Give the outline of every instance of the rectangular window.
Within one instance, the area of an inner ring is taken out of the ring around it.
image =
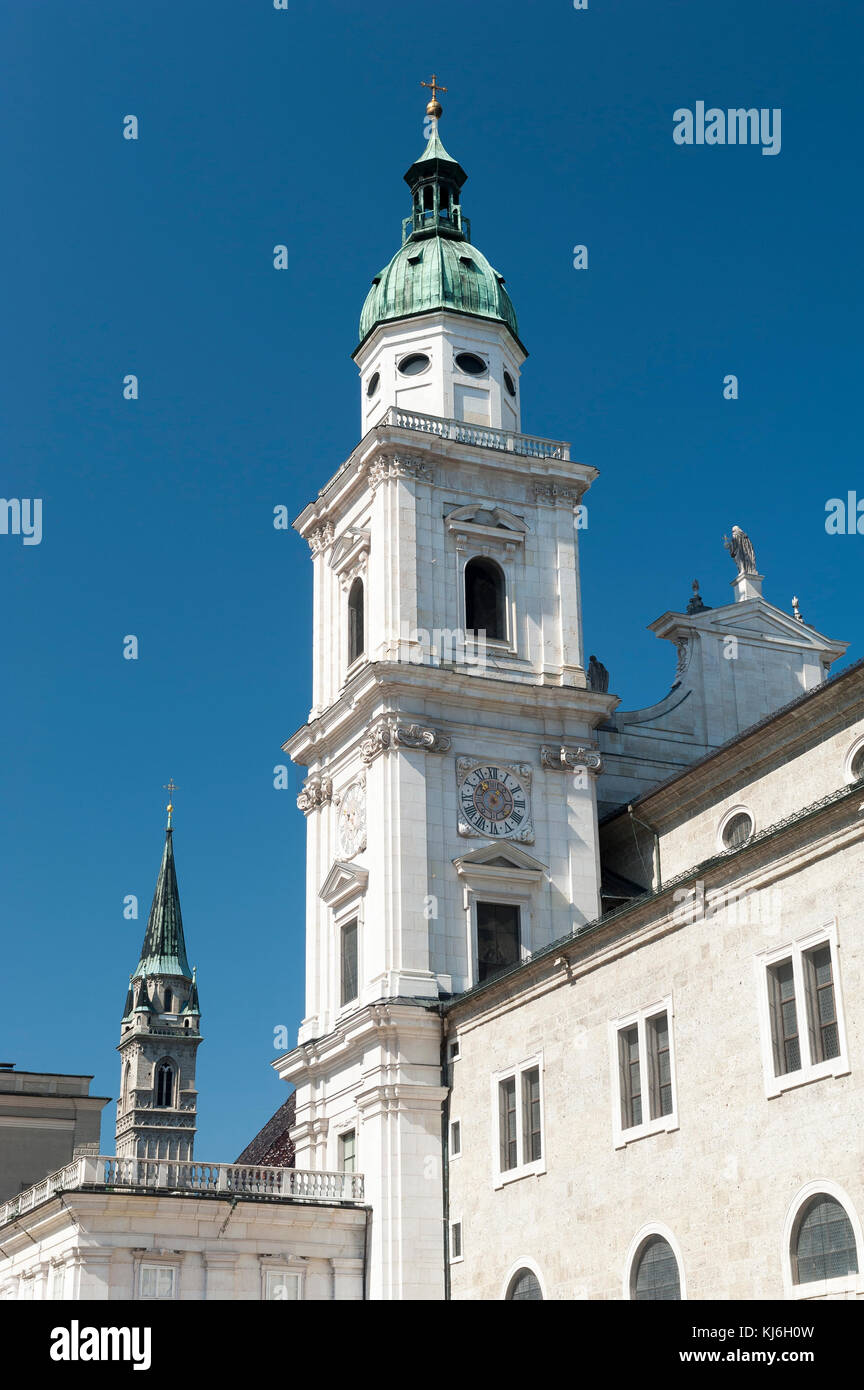
[[[545,1171],[544,1158],[542,1078],[542,1058],[536,1057],[526,1061],[513,1071],[493,1076],[493,1100],[497,1105],[497,1129],[493,1171],[494,1186],[528,1175]]]
[[[477,945],[478,979],[481,983],[520,961],[521,957],[520,936],[520,908],[516,904],[478,902],[476,907],[477,919]]]
[[[343,926],[341,936],[341,1002],[343,1006],[355,1000],[358,994],[358,923],[355,919]]]
[[[356,1169],[356,1131],[352,1129],[340,1135],[338,1140],[339,1156],[339,1169],[344,1173],[354,1173]]]
[[[647,1020],[646,1030],[651,1077],[651,1118],[654,1119],[671,1114],[672,1109],[671,1055],[670,1050],[668,1016],[664,1012]]]
[[[286,1271],[268,1270],[265,1276],[265,1290],[264,1295],[265,1301],[292,1301],[300,1299],[300,1275]]]
[[[502,1171],[514,1169],[518,1163],[516,1099],[516,1077],[511,1077],[499,1084],[499,1128],[501,1153],[500,1158],[500,1166]]]
[[[50,1297],[53,1300],[63,1300],[65,1289],[65,1266],[59,1265],[52,1268],[51,1276]]]
[[[804,954],[805,975],[811,1043],[811,1058],[815,1064],[839,1057],[839,1034],[833,978],[833,971],[830,946],[825,945]]]
[[[458,1157],[461,1153],[461,1121],[453,1121],[450,1126],[450,1157]]]
[[[649,1134],[677,1128],[673,1049],[671,1000],[666,1000],[629,1017],[618,1020],[611,1025],[615,1103],[613,1114],[615,1142],[618,1147]]]
[[[451,1224],[450,1256],[451,1261],[461,1259],[463,1255],[462,1246],[462,1224],[460,1220]]]
[[[765,1072],[766,1092],[769,1096],[780,1094],[783,1090],[831,1075],[845,1074],[849,1070],[838,982],[836,930],[833,922],[829,927],[775,951],[757,957],[757,966],[763,975]]]
[[[140,1276],[140,1299],[168,1300],[176,1297],[177,1267],[170,1265],[161,1265],[153,1263],[146,1263],[141,1265]]]
[[[624,1128],[640,1125],[642,1121],[641,1080],[639,1054],[638,1028],[634,1027],[619,1032],[619,1044],[621,1072],[622,1122]]]
[[[795,990],[793,961],[789,959],[769,968],[769,991],[776,1075],[782,1075],[799,1070],[801,1066],[801,1056]]]
[[[541,1115],[540,1096],[540,1079],[539,1068],[535,1067],[522,1073],[523,1129],[523,1163],[528,1164],[540,1159],[542,1155]]]

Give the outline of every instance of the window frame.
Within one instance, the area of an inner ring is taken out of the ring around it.
[[[464,1230],[461,1213],[457,1218],[450,1220],[448,1228],[448,1244],[447,1251],[449,1264],[461,1263],[464,1259]],[[454,1232],[457,1228],[459,1232],[459,1253],[454,1255],[453,1251],[454,1239]]]
[[[490,637],[487,631],[483,641],[485,649],[505,654],[516,655],[515,633],[516,629],[516,616],[512,596],[512,576],[499,556],[488,553],[491,547],[472,549],[471,553],[465,553],[459,568],[461,629],[465,634],[465,640],[476,650],[479,639],[470,635],[481,630],[470,628],[468,624],[467,599],[467,569],[472,562],[478,560],[490,565],[499,571],[502,581],[502,594],[501,599],[504,637]]]
[[[305,1296],[305,1285],[306,1265],[304,1260],[287,1256],[277,1256],[260,1256],[261,1291],[260,1295],[261,1301],[303,1301]],[[293,1277],[297,1279],[297,1300],[268,1298],[267,1293],[269,1278],[273,1275],[277,1275]]]
[[[539,1176],[547,1171],[547,1145],[544,1070],[544,1054],[540,1051],[501,1071],[493,1073],[491,1079],[491,1119],[492,1183],[496,1190],[512,1182],[531,1176]],[[501,1167],[501,1136],[499,1102],[501,1086],[512,1080],[515,1084],[515,1123],[516,1165],[506,1169]],[[525,1077],[534,1070],[538,1071],[540,1119],[541,1153],[539,1159],[525,1160],[526,1129],[525,1122]]]
[[[175,1301],[179,1300],[180,1266],[179,1259],[171,1260],[161,1257],[157,1259],[140,1259],[135,1284],[137,1300],[150,1302],[163,1301]],[[145,1295],[143,1291],[144,1279],[144,1273],[148,1270],[170,1270],[172,1277],[172,1293],[166,1297]]]
[[[347,588],[344,607],[346,628],[345,633],[345,664],[346,676],[366,660],[366,620],[367,610],[365,573],[353,573]],[[352,597],[358,584],[360,588],[360,600],[359,609],[362,645],[357,653],[352,656],[352,634],[351,629],[352,611]]]
[[[674,1131],[680,1128],[678,1112],[678,1096],[673,996],[671,994],[650,1005],[610,1021],[609,1026],[612,1103],[613,1145],[617,1150],[654,1134]],[[649,1049],[648,1025],[663,1012],[667,1017],[669,1063],[672,1106],[670,1113],[651,1118],[649,1104],[647,1120],[645,1101],[652,1086],[652,1055]],[[624,1126],[622,1113],[624,1097],[622,1086],[620,1047],[620,1034],[633,1028],[637,1028],[640,1077],[640,1092],[642,1100],[642,1121],[636,1125]]]
[[[857,779],[853,777],[852,768],[853,763],[858,754],[864,751],[864,736],[860,736],[853,741],[845,756],[843,770],[844,782],[851,787]]]
[[[763,1074],[766,1098],[772,1099],[787,1091],[831,1077],[838,1077],[851,1073],[842,990],[837,920],[833,918],[821,927],[789,940],[781,946],[758,953],[755,958]],[[811,1015],[810,994],[804,957],[820,947],[828,945],[831,951],[832,980],[839,1047],[838,1056],[819,1062],[812,1062],[810,1031]],[[801,1067],[796,1070],[779,1075],[775,1075],[775,1042],[771,1019],[771,989],[770,976],[772,968],[791,959],[792,965]]]
[[[781,1256],[785,1299],[792,1301],[801,1301],[836,1298],[850,1295],[857,1296],[864,1294],[864,1236],[856,1207],[845,1190],[832,1180],[815,1180],[799,1190],[788,1209],[782,1235]],[[821,1195],[832,1198],[842,1206],[853,1230],[859,1267],[859,1271],[832,1279],[799,1284],[794,1282],[795,1262],[792,1245],[797,1238],[803,1211],[813,1198]]]
[[[672,1251],[677,1264],[679,1284],[679,1301],[686,1301],[687,1297],[685,1268],[681,1250],[676,1238],[668,1226],[658,1221],[647,1223],[637,1231],[631,1242],[624,1264],[623,1279],[623,1301],[635,1301],[635,1289],[636,1263],[648,1242],[653,1239],[661,1239],[667,1243]]]
[[[358,1165],[359,1134],[357,1123],[353,1119],[335,1132],[335,1138],[336,1154],[335,1171],[345,1174],[355,1174],[361,1171]],[[343,1166],[344,1158],[344,1145],[349,1135],[353,1137],[354,1148],[353,1159],[354,1165],[353,1169],[347,1169]]]
[[[462,1124],[461,1117],[457,1116],[449,1119],[448,1126],[448,1158],[451,1162],[461,1157],[463,1152],[462,1143]],[[453,1147],[453,1133],[454,1127],[458,1129],[459,1145],[458,1149]]]
[[[757,822],[752,808],[746,804],[740,803],[729,808],[723,815],[717,827],[716,844],[718,852],[731,855],[751,845],[757,833]],[[747,816],[750,821],[751,831],[747,839],[742,845],[731,847],[725,844],[724,837],[727,827],[734,818],[742,814]]]

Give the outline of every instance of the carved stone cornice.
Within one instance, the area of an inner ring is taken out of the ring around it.
[[[449,735],[444,734],[434,728],[413,723],[409,725],[397,725],[395,731],[395,737],[397,744],[412,748],[420,748],[430,752],[443,753],[450,749],[452,741]]]
[[[297,807],[306,815],[330,801],[332,797],[332,780],[326,775],[314,774],[304,781],[303,789],[297,798]]]
[[[599,775],[603,768],[602,758],[595,748],[581,746],[543,745],[540,750],[540,764],[545,770],[574,771],[585,769]]]
[[[579,503],[584,492],[584,488],[576,488],[555,483],[544,483],[534,482],[533,487],[533,492],[536,501],[554,505],[560,502],[575,504]]]
[[[313,555],[317,555],[323,551],[334,541],[334,527],[332,522],[326,521],[306,535]]]
[[[388,749],[400,747],[438,753],[448,752],[452,742],[451,737],[434,728],[416,723],[404,724],[392,719],[383,719],[371,725],[360,745],[362,759],[367,765]]]
[[[398,454],[378,457],[369,465],[367,474],[370,487],[374,490],[381,483],[412,477],[415,481],[432,482],[432,472],[420,458]]]

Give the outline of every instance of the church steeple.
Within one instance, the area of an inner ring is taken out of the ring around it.
[[[139,961],[130,982],[121,1027],[121,1096],[118,1105],[116,1141],[118,1156],[191,1160],[196,1126],[195,1056],[201,1041],[197,983],[187,958],[173,848],[172,806],[169,802],[164,849]]]
[[[186,952],[173,849],[173,828],[168,825],[162,859],[139,962],[133,978],[154,974],[173,975],[192,980]]]

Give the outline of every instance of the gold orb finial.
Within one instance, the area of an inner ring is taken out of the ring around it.
[[[447,88],[439,84],[437,80],[437,75],[433,72],[431,82],[421,81],[421,86],[431,89],[432,93],[432,99],[427,103],[426,110],[426,115],[433,118],[437,121],[443,113],[443,109],[440,103],[437,99],[437,92],[447,92]]]
[[[173,800],[173,793],[180,789],[173,783],[173,778],[169,778],[169,784],[163,784],[163,788],[169,791],[169,801],[166,808],[168,814],[167,829],[170,830],[173,828],[172,823],[173,809],[174,811]]]

